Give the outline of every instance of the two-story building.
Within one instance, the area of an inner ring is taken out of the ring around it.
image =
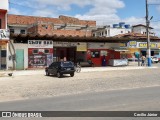
[[[6,69],[7,67],[7,61],[6,63],[7,59],[8,49],[9,36],[9,32],[7,28],[7,15],[9,8],[8,4],[8,0],[6,0],[0,3],[0,70],[2,69]]]

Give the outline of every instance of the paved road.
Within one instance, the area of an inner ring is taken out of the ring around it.
[[[25,100],[10,102],[4,102],[0,103],[0,110],[15,110],[19,111],[24,110],[30,110],[37,111],[35,110],[48,111],[46,110],[53,111],[74,111],[78,110],[89,111],[89,110],[94,111],[98,110],[103,111],[126,111],[143,110],[156,111],[160,110],[160,96],[159,94],[160,86],[156,87],[138,88],[131,89],[119,90],[107,91],[92,93],[83,94],[71,95],[57,97],[45,98],[41,99],[39,98],[37,99]]]
[[[24,100],[20,101],[10,102],[6,102],[0,103],[0,111],[51,111],[160,111],[160,97],[159,93],[160,87],[150,87],[146,88],[129,89],[123,90],[105,91],[103,92],[91,93],[75,95],[70,95],[66,96],[56,97],[41,99]],[[114,118],[109,118],[112,120],[124,120],[124,118],[118,118],[120,119]],[[103,120],[108,120],[108,118],[103,118]],[[70,118],[71,120],[75,120],[76,119],[74,118]],[[84,120],[84,118],[75,118],[79,119]],[[56,120],[60,120],[60,118],[56,118]],[[93,118],[91,119],[97,120],[97,118]],[[156,120],[156,118],[151,118],[154,120]],[[144,118],[145,120],[148,118]],[[130,119],[133,120],[133,118]],[[50,119],[52,118],[47,118]]]

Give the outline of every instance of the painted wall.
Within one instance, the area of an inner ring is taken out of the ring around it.
[[[14,33],[16,34],[20,34],[21,29],[22,30],[25,30],[25,34],[27,34],[27,27],[9,27],[9,29],[14,29]]]
[[[23,44],[19,43],[21,44],[18,43],[14,43],[14,46],[15,50],[18,49],[24,49],[24,69],[27,69],[28,67],[28,44]],[[12,59],[10,59],[11,54],[9,50],[8,55],[8,59],[7,57],[8,63],[8,67],[9,69],[13,69],[13,64]],[[13,49],[11,49],[12,53],[14,53]]]
[[[0,9],[7,10],[8,12],[9,8],[9,1],[7,0],[1,0],[0,3]]]

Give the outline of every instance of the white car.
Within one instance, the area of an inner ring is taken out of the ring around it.
[[[151,56],[151,59],[152,63],[158,63],[159,61],[158,57],[154,56]]]

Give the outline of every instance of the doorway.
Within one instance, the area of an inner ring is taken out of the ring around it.
[[[55,46],[53,55],[54,57],[54,61],[60,61],[64,60],[65,62],[65,60],[75,62],[76,60],[76,47],[63,47],[65,48],[60,47],[56,47]]]
[[[16,49],[16,69],[19,70],[24,70],[24,50],[22,49]]]

